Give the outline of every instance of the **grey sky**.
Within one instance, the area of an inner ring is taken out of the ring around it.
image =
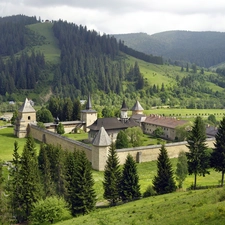
[[[90,0],[19,0],[0,0],[0,17],[18,14],[22,14],[30,16],[39,16],[43,19],[56,20],[61,19],[78,24],[86,25],[90,29],[94,29],[102,33],[113,34],[121,33],[144,32],[150,34],[171,30],[211,31],[225,31],[225,1],[219,0],[185,0],[183,1],[173,0]]]

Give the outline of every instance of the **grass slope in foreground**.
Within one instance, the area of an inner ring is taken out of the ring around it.
[[[57,223],[57,225],[74,225],[78,224],[89,225],[95,225],[99,224],[104,225],[116,225],[121,224],[126,225],[147,225],[151,224],[158,225],[174,225],[179,224],[196,225],[200,224],[209,225],[220,225],[224,224],[225,218],[225,190],[221,188],[216,189],[211,189],[195,191],[179,192],[146,198],[115,207],[98,209],[88,215],[75,218],[70,220]]]

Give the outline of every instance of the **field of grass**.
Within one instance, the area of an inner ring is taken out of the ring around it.
[[[152,185],[152,180],[157,173],[157,161],[153,161],[149,162],[145,162],[138,164],[137,165],[137,169],[139,176],[139,180],[142,194],[144,193],[149,185]],[[221,180],[221,174],[211,169],[210,170],[210,175],[206,175],[205,177],[199,176],[197,178],[197,186],[205,186],[218,185],[220,180]],[[93,171],[93,175],[95,182],[95,189],[97,194],[98,202],[105,202],[103,196],[103,188],[102,184],[103,178],[103,172],[95,171]],[[194,180],[194,176],[192,175],[188,175],[183,184],[183,190],[185,190],[190,187],[193,184]],[[177,158],[172,158],[171,161],[173,168],[174,172],[176,170]]]
[[[21,154],[23,150],[23,148],[26,142],[26,138],[16,138],[13,133],[13,127],[10,127],[6,128],[0,129],[0,159],[4,161],[8,161],[12,160],[12,156],[14,148],[14,142],[17,141],[18,143],[19,148],[18,150],[19,154]],[[35,140],[37,152],[39,149],[40,144],[37,140],[36,142]]]
[[[65,221],[56,223],[58,225],[74,225],[78,224],[89,225],[116,225],[121,224],[126,225],[147,225],[151,224],[156,225],[176,225],[180,224],[195,225],[220,225],[224,224],[225,216],[225,190],[220,188],[216,189],[211,189],[195,191],[179,192],[146,198],[114,207],[108,208],[99,208],[92,212],[88,215],[82,216]]]
[[[157,109],[146,110],[145,109],[144,114],[148,115],[152,114],[156,114],[160,115],[178,117],[186,117],[190,118],[192,117],[199,116],[207,118],[209,115],[214,114],[217,119],[221,119],[224,115],[225,117],[225,110],[223,109],[188,109],[170,108],[155,108]]]
[[[44,53],[45,57],[45,60],[54,63],[58,63],[60,58],[60,50],[58,47],[58,41],[54,36],[52,29],[52,23],[38,23],[27,26],[27,27],[38,34],[43,36],[45,37],[44,42],[42,45],[34,46],[35,50],[39,51]]]

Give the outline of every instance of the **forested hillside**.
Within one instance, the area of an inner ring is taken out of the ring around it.
[[[49,23],[42,23],[34,17],[28,17],[19,15],[5,18],[0,18],[0,30],[6,30],[0,40],[0,45],[4,46],[0,51],[0,102],[13,101],[24,101],[25,97],[31,98],[38,104],[45,104],[52,95],[62,98],[69,97],[72,101],[75,99],[86,99],[89,92],[92,96],[93,102],[96,106],[120,107],[123,100],[125,99],[129,107],[133,106],[135,100],[139,99],[143,107],[147,109],[153,106],[161,106],[197,108],[223,108],[225,104],[225,94],[223,90],[225,86],[223,69],[219,70],[216,73],[199,67],[194,64],[186,63],[182,66],[177,66],[163,62],[162,56],[154,56],[153,52],[149,55],[126,46],[122,41],[117,41],[114,37],[105,34],[101,35],[94,30],[90,31],[84,26],[60,20]],[[168,38],[168,42],[163,48],[172,48]]]
[[[219,32],[202,32],[180,31],[169,31],[165,32],[150,35],[143,33],[112,35],[119,40],[123,40],[126,45],[136,50],[149,54],[157,55],[173,61],[186,62],[194,63],[202,67],[209,67],[220,63],[225,61],[225,33]]]

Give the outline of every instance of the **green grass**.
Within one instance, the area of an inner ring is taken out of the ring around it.
[[[26,138],[16,138],[13,133],[13,127],[10,127],[6,128],[0,129],[0,159],[4,161],[8,161],[12,160],[12,156],[14,148],[14,142],[17,141],[18,143],[19,148],[18,150],[19,154],[21,154],[23,150],[23,148],[26,142]],[[37,151],[39,151],[39,147],[40,143],[37,141],[35,141]]]
[[[222,118],[225,114],[225,110],[223,109],[188,109],[170,108],[158,108],[156,109],[146,110],[145,109],[144,114],[148,115],[153,114],[157,114],[167,116],[184,117],[189,116],[187,117],[192,117],[197,115],[202,117],[206,117],[206,118],[211,114],[216,115],[214,116],[218,119]]]
[[[38,23],[27,26],[27,27],[38,34],[45,37],[44,42],[42,45],[33,46],[35,50],[43,52],[45,56],[45,60],[54,63],[59,63],[60,55],[60,50],[58,46],[58,41],[54,35],[52,29],[53,24],[51,23]]]
[[[81,133],[71,134],[63,134],[63,136],[64,136],[71,139],[79,141],[82,141],[88,139],[88,133],[82,132]]]
[[[182,224],[193,225],[220,225],[224,224],[225,214],[225,202],[220,200],[224,199],[225,190],[221,189],[209,189],[205,190],[183,192],[179,192],[146,198],[114,207],[97,209],[88,215],[82,216],[65,221],[57,223],[57,225],[74,225],[78,224],[89,225],[115,225],[119,224],[128,225],[147,225],[151,224],[156,225],[178,225]]]

